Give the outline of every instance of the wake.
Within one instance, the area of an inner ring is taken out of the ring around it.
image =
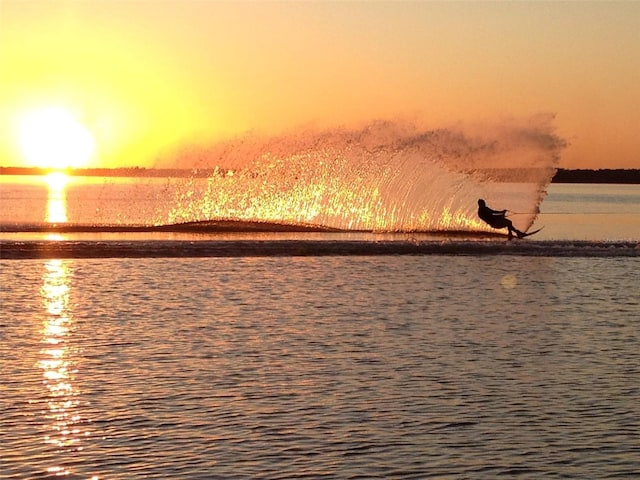
[[[636,242],[551,241],[536,241],[508,242],[492,240],[461,240],[451,239],[447,241],[384,240],[378,241],[364,240],[290,239],[230,239],[187,241],[165,240],[146,240],[142,241],[122,240],[99,241],[93,240],[40,240],[34,241],[0,240],[0,260],[38,259],[97,258],[187,258],[210,257],[256,257],[345,256],[406,255],[465,255],[484,256],[507,255],[545,257],[640,257],[640,248]]]

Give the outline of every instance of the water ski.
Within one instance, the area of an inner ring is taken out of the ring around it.
[[[544,227],[544,226],[530,232],[527,232],[517,237],[520,238],[524,238],[535,234],[542,230]]]

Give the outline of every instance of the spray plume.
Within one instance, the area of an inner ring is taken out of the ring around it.
[[[426,130],[405,122],[374,122],[362,128],[299,132],[273,137],[248,136],[196,151],[199,168],[214,168],[213,174],[207,179],[192,178],[179,188],[167,221],[178,222],[226,219],[316,225],[346,230],[388,231],[466,231],[487,229],[476,217],[477,198],[484,198],[490,206],[528,213],[519,216],[514,222],[518,228],[527,230],[534,221],[565,144],[552,130],[552,116],[541,115],[523,121],[509,120],[500,124],[463,126]],[[186,158],[177,158],[176,162],[193,161],[194,151]]]

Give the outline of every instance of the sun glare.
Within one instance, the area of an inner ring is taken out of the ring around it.
[[[95,151],[95,141],[91,132],[68,110],[62,107],[47,107],[25,113],[18,121],[18,142],[22,153],[25,158],[32,166],[44,168],[59,169],[82,166],[88,163]]]
[[[48,187],[47,212],[46,221],[52,223],[67,223],[66,192],[65,188],[70,178],[63,172],[52,172],[45,177]]]

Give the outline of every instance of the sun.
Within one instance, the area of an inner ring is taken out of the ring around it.
[[[70,110],[63,107],[54,106],[36,109],[25,113],[18,120],[18,143],[23,157],[34,167],[61,169],[78,167],[88,164],[95,152],[95,140],[91,131],[75,117]]]

